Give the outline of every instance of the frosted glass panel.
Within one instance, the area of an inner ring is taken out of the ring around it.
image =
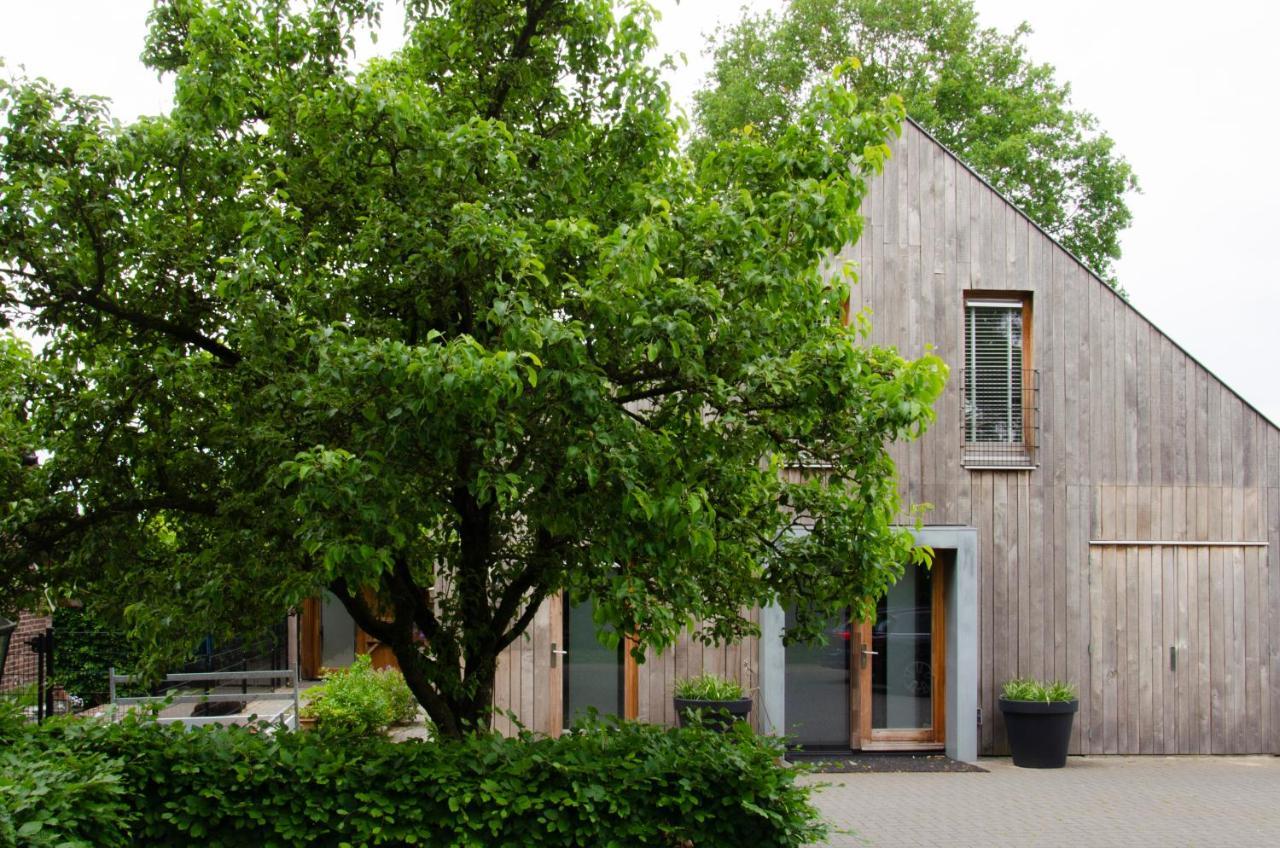
[[[827,643],[818,645],[788,644],[785,649],[785,709],[786,731],[792,742],[807,748],[848,748],[850,744],[850,630],[847,613],[828,620],[824,628]],[[794,611],[788,610],[786,617],[787,628],[794,624]]]
[[[602,714],[620,716],[623,712],[623,666],[621,646],[611,649],[600,643],[592,617],[592,603],[588,601],[574,606],[566,606],[563,636],[567,653],[564,657],[564,711],[566,727],[592,707]]]
[[[338,668],[348,666],[355,661],[355,623],[339,600],[333,594],[326,592],[324,596],[321,616],[322,666],[328,668]]]

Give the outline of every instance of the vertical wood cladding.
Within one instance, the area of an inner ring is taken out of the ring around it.
[[[1004,751],[1004,734],[995,701],[1000,682],[1015,676],[1061,677],[1079,684],[1082,701],[1072,751],[1150,750],[1280,751],[1280,723],[1269,720],[1280,704],[1280,579],[1276,565],[1280,519],[1280,435],[1274,427],[915,125],[908,123],[882,178],[872,182],[862,239],[839,255],[859,269],[860,281],[851,286],[851,308],[871,312],[871,340],[917,357],[931,348],[957,373],[963,364],[963,306],[966,291],[1030,293],[1035,344],[1029,365],[1040,372],[1040,465],[1031,471],[976,471],[963,468],[959,380],[949,381],[930,432],[916,444],[893,448],[906,504],[931,503],[925,523],[975,525],[980,533],[981,745],[986,754]],[[1170,718],[1185,709],[1156,673],[1155,653],[1202,636],[1210,670],[1207,741]],[[1103,548],[1090,541],[1267,542],[1267,546],[1162,547],[1155,545]],[[1181,581],[1197,583],[1194,593],[1165,590]]]
[[[996,702],[1000,683],[1015,676],[1058,678],[1078,684],[1081,702],[1071,748],[1074,753],[1280,752],[1280,432],[919,128],[908,122],[882,177],[871,182],[862,238],[837,256],[832,268],[851,259],[861,279],[851,287],[851,308],[871,312],[871,342],[892,345],[913,358],[933,349],[958,373],[963,364],[964,295],[969,291],[1030,294],[1034,346],[1028,366],[1040,371],[1038,467],[1030,470],[971,471],[962,465],[960,381],[952,378],[936,407],[937,420],[921,441],[892,448],[905,504],[931,504],[925,524],[974,526],[979,531],[981,752],[1003,753],[1006,739]],[[638,718],[674,724],[671,697],[674,679],[708,670],[727,675],[754,691],[759,679],[758,644],[709,648],[687,638],[663,655],[651,654],[638,671]],[[558,616],[540,614],[530,634],[511,647],[500,664],[496,702],[537,730],[555,730],[559,692],[548,663],[551,641],[558,641]],[[1172,672],[1167,661],[1171,645],[1179,656]],[[1098,542],[1146,542],[1116,547]]]

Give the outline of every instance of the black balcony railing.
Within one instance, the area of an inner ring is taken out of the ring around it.
[[[1018,468],[1033,467],[1038,464],[1039,430],[1039,374],[1035,369],[1015,369],[982,366],[975,369],[965,369],[960,372],[962,396],[962,462],[967,468]]]

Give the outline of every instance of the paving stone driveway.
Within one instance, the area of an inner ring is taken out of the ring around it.
[[[812,775],[802,778],[805,782],[831,784],[816,795],[817,805],[835,826],[851,832],[833,834],[828,848],[875,846],[879,848],[991,848],[999,846],[1085,848],[1182,848],[1273,848],[1280,845],[1280,757],[1072,757],[1064,770],[1017,769],[1005,757],[980,762],[990,773],[916,773]]]

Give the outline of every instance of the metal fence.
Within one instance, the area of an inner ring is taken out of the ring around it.
[[[15,702],[33,720],[39,721],[50,715],[80,711],[111,701],[110,671],[114,668],[125,672],[134,671],[138,653],[118,630],[48,627],[33,637],[27,636],[13,642],[0,684],[0,698]],[[219,643],[207,638],[197,646],[188,662],[170,670],[170,674],[208,674],[220,672],[246,672],[288,668],[287,623],[282,621],[264,633]],[[131,682],[126,690],[116,694],[132,697],[162,695],[174,685],[174,681],[149,687]]]
[[[258,719],[296,731],[299,725],[299,686],[296,669],[279,668],[241,671],[178,673],[166,675],[161,687],[166,694],[135,697],[120,696],[121,687],[135,682],[131,676],[119,674],[112,668],[109,673],[110,699],[114,715],[119,715],[120,708],[149,706],[159,711],[155,717],[162,723],[179,723],[189,727],[210,724],[242,724]],[[195,707],[191,712],[184,711],[183,706]],[[177,714],[166,714],[165,710],[176,710]]]
[[[34,720],[39,721],[56,712],[66,712],[68,704],[65,694],[56,698],[57,687],[53,683],[54,628],[48,627],[33,634],[25,634],[11,644],[8,657],[0,679],[0,698],[16,704],[25,714]]]

